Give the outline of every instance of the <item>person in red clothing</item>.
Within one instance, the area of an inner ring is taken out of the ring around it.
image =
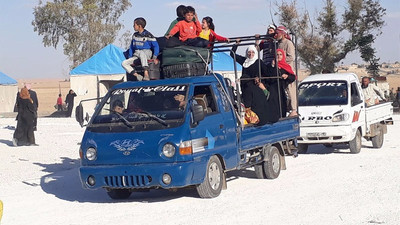
[[[168,39],[173,36],[178,32],[179,32],[179,40],[185,45],[193,46],[198,47],[207,47],[208,43],[209,42],[205,40],[199,37],[198,37],[202,29],[201,25],[198,19],[197,15],[194,11],[193,7],[192,7],[187,6],[183,11],[184,11],[184,17],[185,19],[180,21],[172,28],[170,32],[166,37]],[[194,16],[196,18],[195,23],[193,20]],[[188,10],[191,9],[193,10]]]
[[[58,96],[57,101],[58,111],[63,111],[62,105],[63,103],[62,94],[59,94],[59,98]]]
[[[207,16],[208,17],[204,17],[202,21],[202,30],[199,35],[199,37],[204,39],[210,42],[214,42],[216,41],[221,42],[228,42],[230,41],[229,38],[226,38],[218,35],[214,32],[215,28],[214,23],[213,25],[213,20],[211,17]],[[208,47],[212,47],[212,44],[210,43]]]

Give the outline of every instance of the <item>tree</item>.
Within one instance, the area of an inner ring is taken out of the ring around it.
[[[364,61],[369,63],[367,70],[374,76],[378,76],[379,66],[379,59],[375,55],[376,52],[372,45],[376,37],[382,33],[381,29],[384,24],[383,18],[386,10],[380,6],[379,0],[348,0],[348,4],[342,16],[343,21],[339,23],[335,6],[333,0],[325,0],[325,6],[318,14],[315,27],[310,19],[307,11],[302,13],[298,12],[296,1],[289,3],[283,2],[278,6],[280,13],[279,15],[281,24],[287,26],[290,30],[294,30],[299,41],[298,50],[301,59],[304,65],[310,70],[312,74],[319,73],[324,70],[334,71],[336,64],[345,58],[347,54],[355,50],[359,50]],[[340,38],[343,31],[347,31],[349,35],[348,39]],[[308,24],[304,22],[308,20]]]
[[[43,43],[45,47],[52,46],[55,48],[63,41],[63,46],[64,54],[67,55],[72,63],[71,69],[83,62],[108,44],[114,42],[118,32],[123,26],[118,20],[125,10],[131,6],[129,0],[53,0],[44,2],[40,1],[38,5],[34,9],[34,19],[32,23],[35,32],[43,36]]]

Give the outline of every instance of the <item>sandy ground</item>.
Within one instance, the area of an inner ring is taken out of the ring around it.
[[[84,131],[72,118],[39,118],[36,139],[39,146],[11,147],[11,139],[16,121],[12,118],[0,118],[0,198],[4,203],[4,213],[1,225],[46,224],[223,224],[388,224],[392,225],[400,224],[400,141],[397,136],[400,131],[400,115],[394,115],[395,125],[389,127],[382,149],[373,149],[370,142],[363,141],[363,146],[360,154],[348,154],[349,150],[343,145],[326,148],[321,145],[311,146],[308,154],[301,155],[297,158],[287,157],[287,170],[281,172],[280,176],[274,180],[261,180],[256,178],[252,170],[228,172],[228,189],[223,191],[220,196],[214,199],[200,199],[194,189],[181,189],[176,192],[164,190],[152,190],[147,193],[134,193],[128,200],[116,201],[109,198],[104,190],[89,191],[81,187],[78,170],[79,166],[78,145]]]

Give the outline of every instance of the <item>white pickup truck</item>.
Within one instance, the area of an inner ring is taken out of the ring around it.
[[[381,103],[373,106],[366,107],[362,90],[361,85],[356,74],[351,73],[345,73],[341,74],[324,74],[312,75],[304,79],[299,86],[299,112],[301,120],[300,127],[300,136],[298,139],[298,153],[307,153],[308,145],[315,144],[323,144],[327,147],[331,147],[333,144],[348,143],[351,153],[359,153],[361,149],[361,138],[363,137],[367,140],[372,142],[374,148],[379,148],[383,145],[384,135],[387,131],[387,124],[393,124],[392,116],[393,112],[393,108],[390,102]]]

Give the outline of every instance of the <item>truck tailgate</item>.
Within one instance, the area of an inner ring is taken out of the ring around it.
[[[241,134],[240,150],[245,150],[263,146],[270,143],[274,143],[285,140],[290,139],[296,139],[299,135],[299,117],[292,117],[290,118],[286,118],[282,119],[275,123],[271,124],[266,124],[262,126],[248,126],[244,128]]]
[[[391,118],[393,114],[393,108],[390,101],[385,103],[381,103],[381,104],[371,106],[366,108],[366,122],[367,126]]]

